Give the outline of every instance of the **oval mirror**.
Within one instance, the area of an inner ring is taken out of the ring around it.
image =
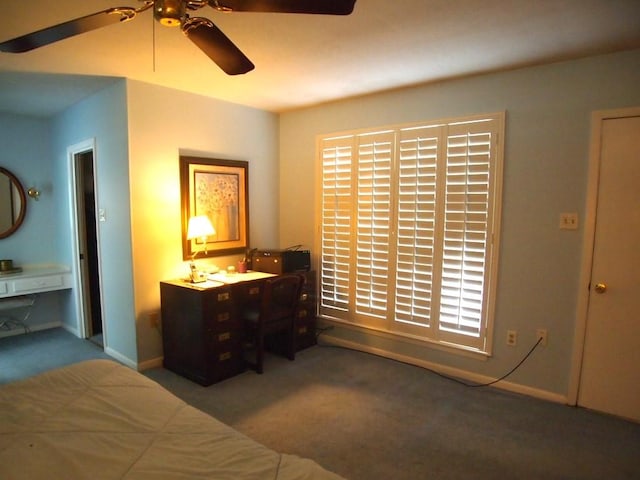
[[[0,239],[7,237],[16,231],[20,226],[24,219],[26,211],[26,197],[24,189],[17,178],[11,172],[0,166]]]

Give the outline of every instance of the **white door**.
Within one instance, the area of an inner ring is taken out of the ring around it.
[[[640,421],[640,116],[603,119],[601,123],[599,174],[592,264],[585,337],[578,400],[578,405],[619,416]]]

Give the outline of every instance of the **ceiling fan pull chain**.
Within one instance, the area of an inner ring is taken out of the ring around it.
[[[156,23],[152,17],[151,23],[152,25],[152,69],[153,73],[156,73]]]

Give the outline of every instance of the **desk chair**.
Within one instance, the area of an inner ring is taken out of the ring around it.
[[[245,323],[246,341],[245,350],[255,349],[255,363],[247,360],[247,364],[259,374],[263,374],[263,367],[265,343],[265,336],[281,331],[287,335],[286,348],[286,355],[289,360],[294,360],[296,351],[295,338],[295,320],[304,279],[303,275],[293,274],[286,274],[267,279],[264,284],[260,305],[246,308],[242,315]]]

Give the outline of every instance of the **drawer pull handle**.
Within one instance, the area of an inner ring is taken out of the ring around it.
[[[307,294],[306,292],[301,294],[300,300],[304,302],[305,300],[306,302],[309,297],[308,292]]]
[[[303,318],[307,317],[308,314],[306,309],[300,309],[298,313],[298,318]]]
[[[219,323],[220,322],[228,321],[230,317],[230,313],[229,312],[223,312],[225,313],[220,313],[217,315],[217,319]]]
[[[218,293],[217,300],[220,301],[228,301],[230,298],[230,293],[228,292],[224,292],[222,293]]]
[[[307,328],[305,325],[304,327],[300,327],[298,330],[298,332],[301,336],[302,335],[307,333]]]
[[[224,352],[219,355],[219,360],[221,361],[225,361],[231,359],[232,355],[231,352]]]
[[[223,341],[225,341],[230,340],[231,336],[231,333],[229,332],[225,332],[218,335],[218,340],[222,342]]]
[[[249,295],[259,295],[260,291],[260,289],[258,286],[254,286],[254,287],[249,288]]]

